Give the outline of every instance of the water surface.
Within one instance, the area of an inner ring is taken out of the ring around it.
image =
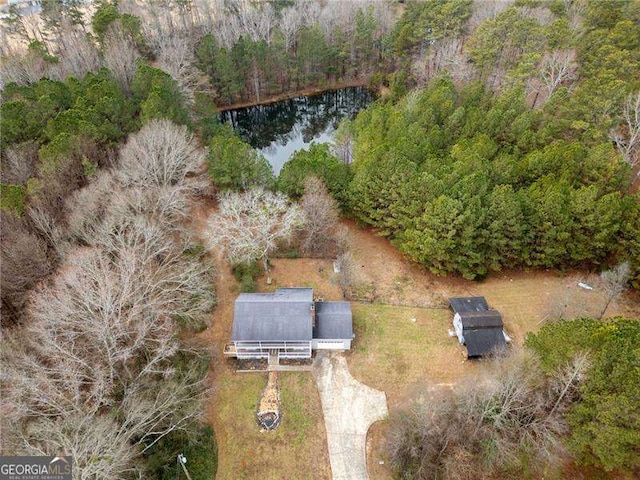
[[[297,97],[273,103],[226,111],[221,113],[221,121],[230,123],[242,138],[262,153],[272,166],[275,174],[278,174],[283,165],[296,150],[309,147],[312,142],[330,142],[339,123],[344,117],[353,117],[360,110],[364,108],[374,100],[372,93],[364,87],[349,87],[341,89],[326,91],[318,95]]]

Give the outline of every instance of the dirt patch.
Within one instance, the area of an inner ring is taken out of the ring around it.
[[[341,292],[339,287],[335,281],[335,276],[333,272],[333,261],[328,259],[292,259],[276,258],[271,260],[272,267],[271,272],[272,281],[271,285],[267,285],[265,277],[260,278],[258,283],[261,291],[274,291],[280,287],[312,287],[314,290],[314,297],[330,301],[337,300],[342,300]]]
[[[257,418],[259,425],[266,430],[274,430],[279,425],[280,417],[280,399],[276,372],[270,372],[268,375],[268,381],[263,391],[258,405]]]

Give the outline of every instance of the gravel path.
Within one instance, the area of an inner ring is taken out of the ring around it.
[[[388,415],[387,405],[385,393],[371,388],[357,381],[350,375],[346,360],[342,355],[317,352],[314,371],[320,395],[325,422],[332,475],[334,480],[368,480],[366,456],[366,437],[369,426],[376,421],[383,419]]]

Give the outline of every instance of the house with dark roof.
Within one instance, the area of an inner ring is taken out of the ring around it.
[[[349,350],[354,336],[353,332],[351,308],[349,302],[336,302],[314,301],[312,288],[278,288],[274,293],[241,293],[235,301],[232,335],[233,349],[228,353],[240,359],[250,359],[269,358],[270,354],[282,358],[293,359],[310,358],[313,350]]]
[[[501,314],[496,310],[490,309],[484,297],[460,297],[448,299],[454,312],[453,323],[455,333],[460,343],[467,347],[467,357],[480,357],[504,350],[509,339],[505,332]]]

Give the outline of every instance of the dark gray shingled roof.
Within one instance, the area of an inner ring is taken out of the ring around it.
[[[502,328],[478,328],[480,329],[464,330],[464,338],[468,357],[477,357],[499,352],[506,348],[506,342],[503,333]]]
[[[322,339],[352,339],[353,337],[351,305],[347,302],[316,302],[315,306],[316,312],[316,326],[313,332],[313,338]]]
[[[449,298],[449,302],[451,306],[455,313],[470,312],[474,311],[477,312],[486,311],[490,309],[484,297],[459,297],[457,298]]]
[[[487,328],[503,328],[503,323],[501,315],[497,310],[488,310],[486,311],[478,312],[474,311],[470,312],[462,312],[460,315],[464,332],[468,329]]]
[[[313,300],[313,290],[309,288],[281,288],[273,293],[244,293],[239,295],[235,303],[232,341],[308,341],[312,340],[311,307]]]
[[[463,328],[463,334],[468,355],[468,357],[474,357],[486,355],[506,348],[506,343],[503,332],[503,323],[501,315],[498,311],[489,309],[488,303],[484,297],[459,297],[455,298],[450,298],[449,302],[454,312],[460,315]]]

